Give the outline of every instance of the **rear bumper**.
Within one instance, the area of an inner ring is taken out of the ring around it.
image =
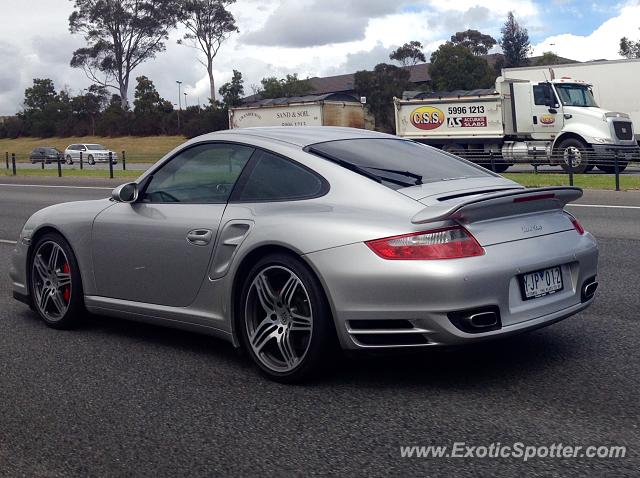
[[[426,347],[463,344],[505,336],[541,327],[566,318],[588,307],[594,300],[582,298],[582,286],[597,275],[597,246],[591,234],[580,236],[574,230],[561,233],[485,247],[485,256],[445,261],[387,261],[379,258],[362,243],[309,254],[307,258],[322,279],[333,310],[335,324],[342,347],[348,349]],[[561,265],[564,289],[541,298],[526,301],[522,299],[519,281],[519,274]],[[500,324],[498,329],[468,333],[455,326],[448,314],[457,311],[484,309],[488,307],[499,309]]]

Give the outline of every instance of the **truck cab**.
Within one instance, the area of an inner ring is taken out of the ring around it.
[[[531,152],[530,146],[539,141],[546,145],[546,155],[552,164],[559,164],[568,169],[571,160],[574,172],[584,172],[596,166],[607,172],[613,172],[615,167],[614,162],[617,156],[619,170],[623,170],[629,161],[640,153],[634,137],[633,126],[629,117],[626,113],[613,112],[600,108],[595,101],[590,84],[583,81],[564,77],[543,82],[498,78],[496,86],[505,100],[505,134],[521,145],[518,141],[529,141],[527,151]]]

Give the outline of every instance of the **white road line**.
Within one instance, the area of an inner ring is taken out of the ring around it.
[[[625,209],[640,209],[640,206],[615,205],[609,205],[587,204],[567,204],[568,207],[581,207],[602,208]]]
[[[0,187],[22,187],[45,188],[57,188],[80,189],[84,189],[107,190],[114,190],[110,187],[104,187],[82,186],[57,185],[48,185],[28,184],[0,183]]]
[[[0,240],[0,244],[4,244],[15,245],[16,243],[16,241],[1,239]]]

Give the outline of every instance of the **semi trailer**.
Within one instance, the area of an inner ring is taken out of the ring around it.
[[[502,172],[515,163],[555,164],[578,173],[597,167],[611,173],[617,161],[619,170],[623,170],[629,161],[640,160],[640,149],[635,139],[632,123],[629,114],[600,108],[593,97],[592,86],[584,81],[570,78],[548,79],[540,81],[498,77],[494,89],[482,90],[428,93],[424,92],[406,92],[401,99],[394,97],[397,135],[441,148]]]

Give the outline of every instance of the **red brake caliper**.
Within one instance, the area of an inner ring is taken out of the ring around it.
[[[64,290],[63,292],[63,296],[64,300],[68,303],[70,301],[70,297],[71,293],[70,285],[67,285]],[[70,268],[68,263],[64,263],[62,270],[62,272],[66,274],[70,273]]]

